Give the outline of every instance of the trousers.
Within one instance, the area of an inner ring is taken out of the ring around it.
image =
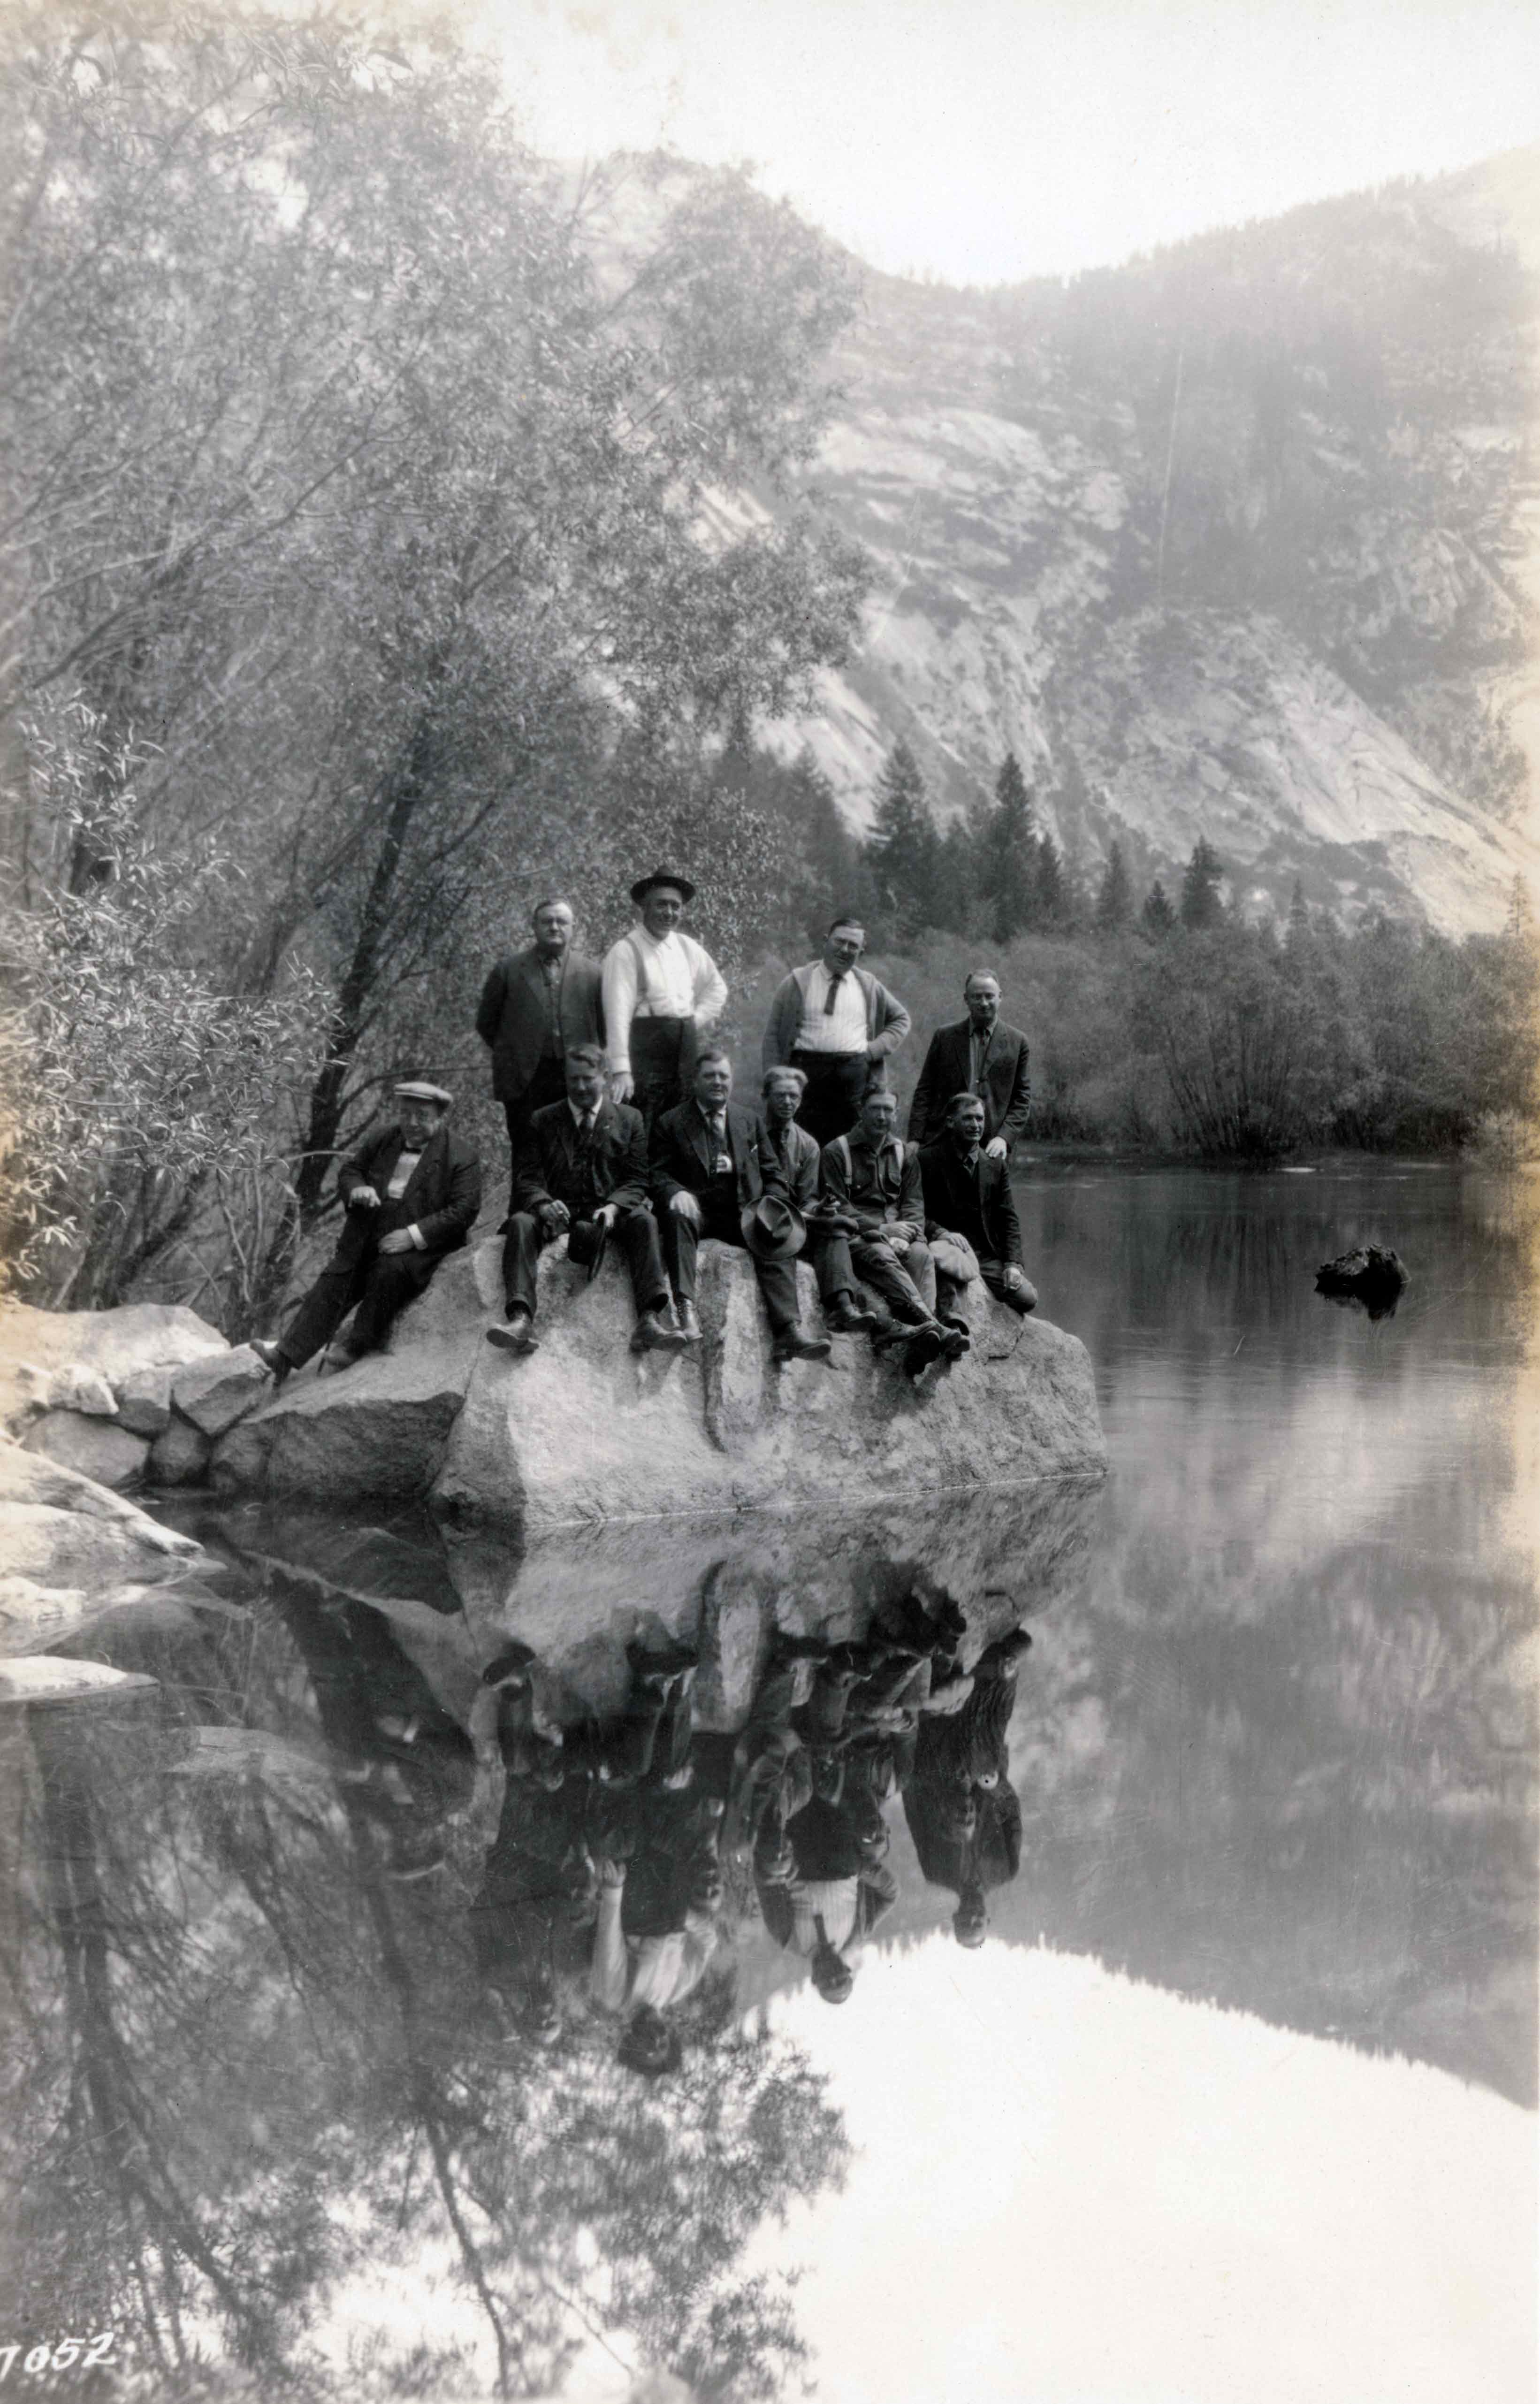
[[[504,1102],[511,1165],[509,1212],[515,1208],[515,1191],[520,1156],[534,1112],[566,1097],[564,1063],[561,1057],[547,1055],[538,1062],[530,1083],[517,1100]]]
[[[1013,1290],[1006,1279],[1007,1265],[996,1259],[979,1257],[979,1271],[983,1281],[994,1296],[1022,1316],[1028,1315],[1036,1307],[1037,1296],[1035,1289],[1025,1279]],[[954,1310],[966,1289],[964,1282],[956,1280],[938,1270],[936,1274],[936,1307],[942,1313]]]
[[[388,1256],[378,1253],[378,1241],[402,1218],[398,1207],[383,1203],[368,1226],[359,1226],[354,1213],[335,1254],[304,1297],[280,1343],[282,1353],[298,1369],[328,1341],[356,1304],[352,1348],[359,1353],[379,1349],[400,1310],[428,1285],[441,1256],[414,1250]]]
[[[876,1073],[865,1053],[847,1055],[797,1049],[792,1052],[791,1065],[803,1072],[808,1082],[796,1113],[797,1122],[823,1146],[854,1128],[865,1095]]]
[[[919,1324],[934,1316],[938,1283],[929,1248],[920,1239],[895,1248],[879,1241],[858,1238],[852,1240],[851,1256],[856,1274],[888,1307],[894,1317],[909,1324]]]
[[[689,1018],[633,1017],[630,1032],[630,1054],[633,1084],[632,1105],[640,1111],[649,1139],[656,1116],[683,1102],[690,1094],[698,1046],[695,1022]]]
[[[618,1216],[612,1230],[612,1239],[623,1252],[630,1275],[635,1308],[639,1314],[667,1305],[669,1293],[657,1224],[649,1210],[634,1209]],[[539,1253],[549,1238],[533,1213],[516,1212],[507,1223],[503,1257],[503,1278],[507,1306],[534,1315],[536,1269]]]
[[[674,1293],[680,1303],[695,1301],[699,1243],[707,1237],[745,1250],[735,1196],[710,1188],[696,1195],[703,1219],[699,1231],[672,1208],[663,1211],[663,1248]],[[798,1304],[794,1267],[786,1261],[769,1262],[753,1255],[755,1271],[772,1331],[777,1335],[792,1331],[798,1324]]]

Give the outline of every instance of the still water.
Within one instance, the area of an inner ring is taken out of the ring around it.
[[[1540,1191],[1533,1181],[1351,1164],[1296,1177],[1023,1170],[1018,1198],[1045,1313],[1084,1337],[1095,1362],[1113,1467],[1104,1487],[992,1496],[845,1522],[643,1529],[534,1547],[438,1546],[426,1529],[238,1512],[197,1522],[223,1566],[182,1598],[104,1614],[76,1649],[157,1679],[132,1704],[0,1712],[7,2269],[0,2376],[21,2391],[163,2397],[821,2397],[936,2403],[1523,2397],[1533,2394],[1535,1344]],[[1313,1293],[1317,1263],[1370,1238],[1396,1247],[1415,1282],[1380,1321]],[[846,1649],[777,1669],[772,1627]],[[47,2370],[34,2348],[81,2345]]]

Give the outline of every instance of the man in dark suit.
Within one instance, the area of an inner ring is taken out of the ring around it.
[[[645,1142],[640,1112],[606,1099],[606,1057],[599,1045],[576,1044],[565,1052],[565,1098],[534,1113],[515,1171],[515,1210],[507,1222],[503,1260],[507,1324],[488,1329],[489,1343],[520,1353],[534,1349],[535,1269],[541,1247],[569,1230],[569,1254],[579,1266],[591,1263],[601,1234],[613,1234],[627,1260],[638,1318],[631,1349],[681,1349],[687,1338],[664,1320],[670,1295],[655,1222],[648,1205]]]
[[[475,1152],[445,1125],[451,1097],[437,1084],[409,1080],[395,1087],[398,1117],[341,1165],[337,1187],[345,1206],[343,1229],[333,1255],[302,1302],[284,1336],[276,1343],[254,1338],[251,1348],[280,1380],[326,1345],[351,1308],[357,1305],[349,1348],[332,1356],[342,1366],[381,1347],[400,1308],[426,1287],[444,1254],[464,1245],[479,1209],[482,1174]]]
[[[957,1329],[967,1325],[957,1306],[964,1282],[949,1275],[935,1247],[947,1233],[964,1236],[978,1256],[983,1280],[995,1296],[1023,1316],[1034,1309],[1038,1296],[1022,1269],[1020,1230],[1005,1158],[990,1156],[983,1147],[985,1105],[972,1093],[961,1092],[952,1097],[940,1140],[919,1153],[926,1237],[936,1262],[938,1319]]]
[[[800,1069],[784,1066],[770,1068],[762,1081],[764,1143],[786,1187],[788,1198],[807,1224],[807,1256],[814,1271],[826,1324],[832,1333],[851,1333],[877,1328],[882,1323],[878,1315],[860,1307],[848,1237],[855,1223],[830,1217],[820,1193],[821,1149],[816,1139],[795,1119],[807,1082]]]
[[[571,952],[574,913],[564,899],[542,901],[532,915],[533,945],[498,962],[486,980],[477,1015],[477,1031],[490,1048],[493,1096],[504,1104],[515,1179],[527,1127],[535,1111],[565,1100],[563,1058],[572,1044],[604,1044],[605,1033],[599,964]]]
[[[985,1109],[984,1150],[990,1158],[1005,1160],[1026,1127],[1031,1103],[1027,1040],[1020,1030],[999,1022],[1001,994],[998,980],[990,972],[975,970],[964,982],[965,1019],[938,1028],[932,1037],[910,1106],[909,1139],[922,1148],[939,1139],[951,1097],[965,1090],[978,1095]]]
[[[701,1341],[695,1304],[697,1252],[703,1237],[748,1249],[742,1220],[769,1192],[787,1201],[785,1181],[774,1158],[762,1150],[762,1125],[755,1114],[731,1101],[732,1068],[726,1053],[711,1046],[697,1057],[693,1098],[661,1114],[654,1123],[650,1167],[652,1187],[681,1325],[690,1344]],[[754,1251],[755,1269],[774,1337],[774,1359],[827,1358],[829,1339],[808,1336],[799,1329],[795,1270],[788,1258],[767,1258]]]

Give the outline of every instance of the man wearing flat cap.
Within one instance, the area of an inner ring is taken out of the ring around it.
[[[337,1190],[344,1204],[344,1223],[336,1250],[278,1341],[254,1339],[251,1348],[280,1381],[328,1342],[351,1308],[356,1308],[349,1345],[331,1356],[342,1367],[381,1347],[401,1308],[425,1289],[443,1256],[465,1244],[480,1205],[481,1171],[476,1153],[446,1123],[452,1097],[437,1084],[410,1079],[395,1086],[396,1111],[391,1123],[341,1164]]]
[[[640,912],[639,922],[608,951],[602,968],[602,998],[614,1100],[635,1105],[650,1138],[654,1120],[691,1097],[699,1035],[715,1024],[728,999],[725,981],[705,948],[681,929],[680,921],[696,890],[690,880],[661,867],[633,885],[630,892]]]

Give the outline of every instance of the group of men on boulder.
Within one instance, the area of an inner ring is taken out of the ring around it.
[[[535,1349],[536,1271],[541,1248],[565,1233],[572,1262],[593,1272],[612,1239],[626,1260],[637,1312],[633,1349],[685,1350],[702,1340],[696,1305],[698,1245],[706,1237],[750,1251],[779,1361],[828,1356],[830,1340],[800,1326],[794,1262],[807,1253],[830,1334],[867,1330],[880,1346],[901,1342],[910,1376],[969,1349],[962,1295],[975,1275],[1019,1314],[1034,1309],[1006,1163],[1031,1109],[1026,1037],[1001,1022],[999,981],[978,970],[965,982],[966,1016],[932,1036],[902,1142],[885,1063],[910,1032],[909,1012],[861,962],[866,929],[849,915],[829,925],[821,957],[791,971],[773,997],[763,1041],[759,1109],[734,1100],[732,1062],[709,1038],[728,991],[711,956],[679,924],[696,891],[687,877],[661,868],[631,888],[639,919],[599,964],[574,952],[571,904],[549,898],[532,914],[533,943],[492,969],[476,1016],[509,1133],[513,1180],[504,1243],[505,1317],[487,1340],[517,1355]],[[329,1356],[343,1364],[378,1347],[398,1310],[427,1284],[439,1259],[465,1242],[480,1206],[481,1174],[474,1152],[446,1123],[451,1097],[440,1086],[414,1079],[395,1087],[396,1120],[344,1163],[338,1178],[345,1222],[339,1245],[282,1337],[252,1348],[280,1378],[316,1353],[357,1306],[348,1345]]]

